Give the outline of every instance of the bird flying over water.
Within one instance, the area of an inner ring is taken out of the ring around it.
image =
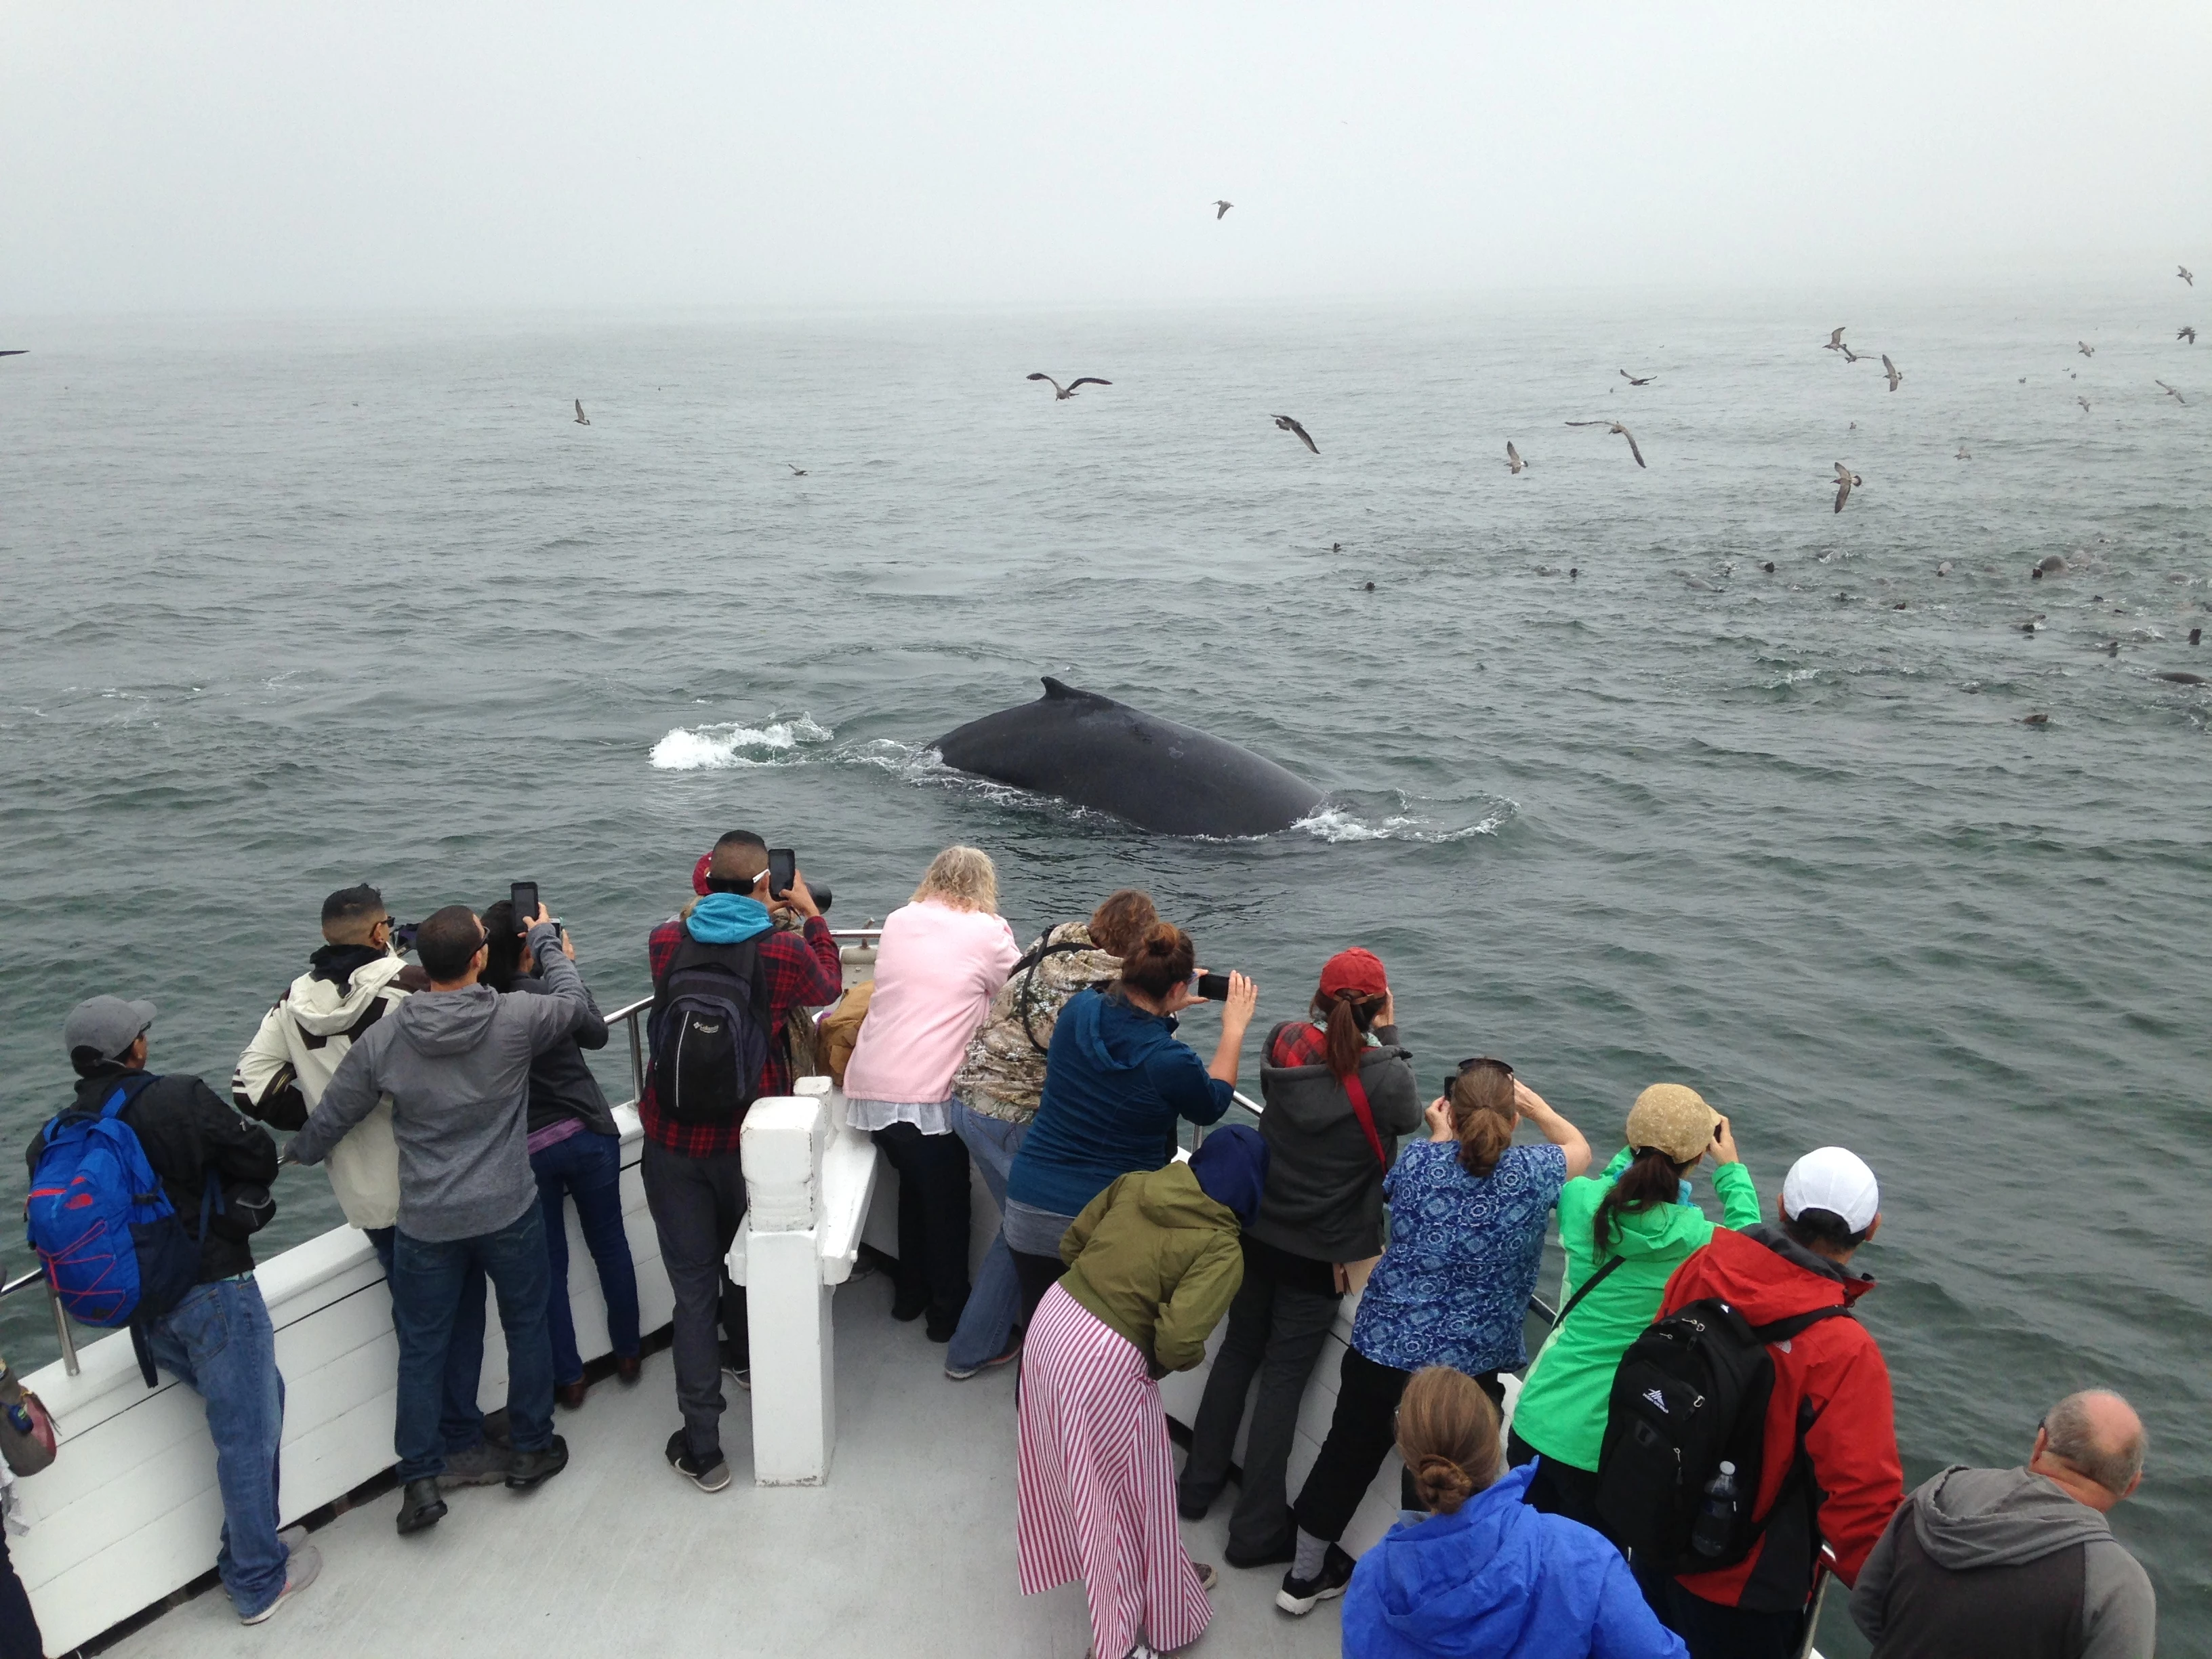
[[[1055,392],[1055,400],[1065,400],[1077,394],[1077,389],[1086,384],[1095,384],[1103,386],[1112,385],[1110,381],[1091,376],[1080,377],[1072,381],[1064,388],[1052,377],[1042,373],[1032,373],[1025,377],[1031,381],[1042,381],[1051,385]]]
[[[1842,353],[1844,361],[1848,363],[1854,363],[1862,360],[1863,355],[1856,352],[1847,344],[1839,344],[1838,349]]]
[[[2179,340],[2185,340],[2192,345],[2197,343],[2197,332],[2194,325],[2185,325],[2177,333],[2175,337]]]
[[[1302,441],[1310,451],[1317,455],[1318,452],[1317,447],[1307,431],[1296,418],[1279,415],[1272,417],[1278,428],[1291,433]]]
[[[798,468],[794,464],[786,463],[787,468],[797,477],[805,477],[809,475],[807,470]]]
[[[2085,397],[2077,395],[2075,400],[2084,412],[2089,412],[2091,409],[2090,401]]]
[[[2084,341],[2077,341],[2077,347],[2079,354],[2086,357],[2094,357],[2095,349]]]
[[[1627,441],[1633,458],[1638,468],[1644,468],[1646,465],[1632,434],[1626,426],[1620,422],[1608,421],[1571,421],[1565,423],[1571,427],[1605,427],[1612,433],[1624,436]]]
[[[2193,273],[2185,265],[2177,266],[2177,274],[2187,284],[2193,287]]]
[[[1631,375],[1625,368],[1619,371],[1621,378],[1627,380],[1632,386],[1640,386],[1650,384],[1658,377],[1655,375],[1647,377],[1637,377]]]
[[[591,422],[585,414],[580,398],[574,400],[574,423],[590,425]]]
[[[1517,476],[1526,470],[1527,465],[1521,457],[1515,445],[1510,440],[1506,445],[1507,465],[1511,475]]]
[[[1967,460],[1972,458],[1962,441],[1956,453],[1955,459],[1961,460]]]
[[[1888,380],[1890,392],[1893,393],[1898,387],[1903,377],[1902,373],[1895,367],[1887,355],[1883,353],[1881,359],[1884,370]]]
[[[2163,391],[2165,394],[2172,398],[2178,402],[2185,405],[2186,400],[2179,392],[2161,380],[2154,380]]]
[[[1224,216],[1227,211],[1235,204],[1228,200],[1216,200],[1212,204],[1217,208],[1217,222]]]
[[[1838,489],[1832,512],[1840,514],[1853,489],[1864,483],[1863,478],[1850,471],[1844,463],[1839,461],[1834,464]]]
[[[1835,327],[1832,332],[1831,337],[1823,349],[1836,350],[1844,349],[1843,337],[1846,325]]]

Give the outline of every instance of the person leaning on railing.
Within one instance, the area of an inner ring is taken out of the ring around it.
[[[1040,1108],[1009,1174],[1005,1231],[1022,1285],[1024,1325],[1063,1267],[1059,1251],[1061,1235],[1087,1204],[1121,1174],[1159,1168],[1174,1158],[1178,1121],[1208,1126],[1224,1116],[1233,1100],[1241,1047],[1257,1000],[1255,984],[1241,974],[1231,974],[1215,1057],[1208,1064],[1175,1036],[1177,1013],[1194,1005],[1194,947],[1182,929],[1157,921],[1124,957],[1120,978],[1104,991],[1086,990],[1067,1001],[1052,1035]]]

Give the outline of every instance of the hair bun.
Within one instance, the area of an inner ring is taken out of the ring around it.
[[[1458,1463],[1439,1454],[1423,1455],[1414,1474],[1415,1489],[1425,1505],[1433,1510],[1447,1513],[1455,1511],[1475,1488],[1474,1480]]]

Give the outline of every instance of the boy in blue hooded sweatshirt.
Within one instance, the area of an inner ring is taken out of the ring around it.
[[[1601,1535],[1581,1524],[1529,1507],[1522,1501],[1535,1465],[1525,1465],[1499,1478],[1500,1423],[1496,1407],[1471,1378],[1445,1367],[1419,1370],[1407,1385],[1399,1412],[1398,1445],[1426,1513],[1410,1512],[1356,1565],[1343,1603],[1343,1654],[1352,1659],[1686,1659],[1686,1648],[1652,1614],[1620,1553]]]
[[[1194,1004],[1194,946],[1182,929],[1162,921],[1125,954],[1119,979],[1079,994],[1066,1003],[1053,1030],[1038,1111],[1009,1171],[1003,1231],[1021,1283],[1024,1325],[1063,1269],[1059,1244],[1067,1227],[1094,1198],[1123,1174],[1159,1169],[1174,1157],[1178,1119],[1205,1127],[1220,1120],[1232,1101],[1242,1046],[1256,1005],[1256,987],[1242,974],[1231,974],[1218,1045],[1210,1065],[1175,1036],[1177,1013]]]

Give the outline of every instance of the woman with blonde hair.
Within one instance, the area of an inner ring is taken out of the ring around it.
[[[1522,1502],[1532,1472],[1524,1467],[1500,1478],[1500,1427],[1498,1407],[1474,1379],[1449,1368],[1429,1366],[1408,1381],[1397,1413],[1395,1440],[1418,1504],[1358,1565],[1352,1576],[1342,1616],[1342,1652],[1351,1659],[1684,1659],[1685,1645],[1650,1612],[1622,1557],[1596,1533]]]
[[[996,871],[987,854],[957,845],[937,854],[910,901],[887,917],[878,944],[873,993],[844,1075],[848,1126],[869,1131],[899,1176],[898,1250],[893,1317],[907,1322],[927,1313],[927,1335],[934,1343],[951,1340],[969,1294],[969,1160],[952,1123],[953,1082],[974,1034],[1020,955],[1010,927],[997,914]]]

